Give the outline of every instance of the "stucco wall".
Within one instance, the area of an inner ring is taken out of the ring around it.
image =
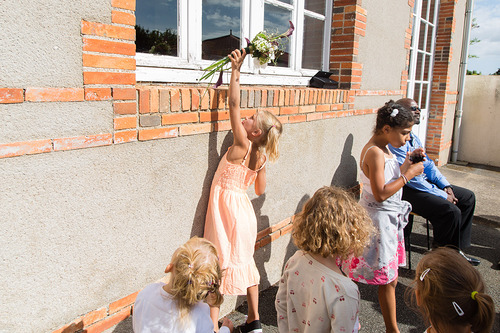
[[[61,152],[0,160],[0,170],[3,180],[0,186],[0,214],[3,218],[0,240],[2,244],[0,299],[8,305],[0,320],[0,329],[11,332],[46,331],[74,319],[75,315],[88,312],[140,289],[148,283],[158,279],[175,248],[193,235],[201,235],[209,187],[222,148],[229,146],[231,137],[227,132]],[[268,167],[268,190],[259,198],[251,197],[259,219],[259,231],[294,214],[301,202],[321,186],[333,183],[348,186],[356,184],[358,155],[363,144],[368,140],[370,133],[364,130],[372,125],[373,115],[286,125],[281,145],[281,159]],[[278,281],[288,242],[282,241],[259,252],[256,259],[265,283],[270,284]]]
[[[82,0],[60,1],[53,0],[43,1],[38,0],[34,1],[22,0],[18,1],[3,1],[0,10],[2,21],[0,32],[0,39],[2,43],[2,50],[0,54],[0,87],[47,87],[82,86],[82,43],[80,34],[81,20],[94,20],[106,23],[111,22],[111,2],[107,0]]]
[[[405,31],[409,26],[409,21],[411,9],[407,1],[393,1],[386,0],[382,1],[364,1],[363,6],[367,12],[366,32],[364,37],[360,37],[359,42],[359,53],[358,58],[359,62],[363,64],[363,73],[361,85],[361,89],[370,90],[379,90],[383,89],[394,90],[399,90],[401,85],[401,74],[404,69],[405,71],[407,51],[404,47],[406,38]]]
[[[500,76],[482,76],[470,75],[466,77],[462,119],[459,142],[458,160],[468,162],[500,167],[500,133],[498,129],[500,126]]]

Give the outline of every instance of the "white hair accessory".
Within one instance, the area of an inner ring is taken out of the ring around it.
[[[389,115],[394,118],[399,112],[399,110],[397,109],[393,109],[392,113]]]
[[[452,301],[452,304],[455,310],[459,316],[463,316],[464,315],[464,311],[461,308],[456,302]]]
[[[425,277],[430,270],[430,268],[427,268],[427,269],[423,271],[420,277],[420,280],[423,281]]]

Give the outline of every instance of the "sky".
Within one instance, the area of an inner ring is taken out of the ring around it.
[[[474,0],[474,5],[472,17],[475,18],[479,28],[471,29],[471,39],[475,37],[481,41],[469,47],[469,55],[475,55],[479,58],[469,58],[467,69],[472,71],[473,70],[480,72],[484,75],[488,75],[497,71],[500,67],[500,0]]]

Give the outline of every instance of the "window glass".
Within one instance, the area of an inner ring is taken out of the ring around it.
[[[316,13],[324,15],[325,13],[325,1],[323,0],[305,0],[305,9],[308,10],[312,11]]]
[[[240,1],[228,0],[202,0],[202,59],[211,60],[217,60],[229,54],[233,50],[240,47],[240,27],[241,17]]]
[[[178,41],[177,34],[177,1],[173,0],[160,1],[152,0],[141,0],[136,2],[136,51],[138,52],[177,56],[177,45]]]
[[[435,5],[435,1],[437,0],[431,0],[430,2],[430,6],[429,21],[434,24],[435,24],[434,17]]]
[[[422,7],[421,16],[423,19],[428,20],[428,7],[429,3],[428,0],[423,0],[422,3]]]
[[[423,70],[422,72],[423,60],[423,55],[421,52],[417,52],[417,56],[416,69],[415,79],[419,81],[422,80],[422,76]]]
[[[321,69],[322,67],[323,34],[324,26],[324,21],[309,17],[305,15],[304,24],[304,28],[302,58],[302,68],[309,69]]]
[[[427,45],[426,46],[426,50],[427,52],[431,52],[432,44],[432,38],[434,27],[430,25],[427,25],[427,37],[426,41]]]
[[[292,14],[290,10],[280,7],[268,4],[265,4],[264,11],[264,30],[270,33],[282,33],[288,30],[289,26],[289,21],[292,21]],[[280,67],[289,67],[290,42],[287,42],[284,49],[285,53],[278,58],[276,65]],[[273,62],[267,65],[273,65]]]
[[[424,21],[420,20],[420,28],[419,37],[418,50],[425,50],[425,43],[426,29],[427,25]]]
[[[427,92],[429,84],[427,83],[423,83],[422,86],[422,97],[420,102],[419,103],[420,108],[423,109],[427,109],[427,104],[426,106],[427,98]]]

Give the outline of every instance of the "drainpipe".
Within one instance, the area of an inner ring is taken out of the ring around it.
[[[457,101],[455,116],[454,128],[452,142],[451,162],[453,163],[457,162],[457,158],[459,145],[459,140],[463,109],[462,110],[463,104],[464,90],[466,74],[468,55],[469,42],[472,18],[473,2],[475,0],[467,0],[466,7],[463,38],[462,42],[461,61],[459,71],[459,81]]]

